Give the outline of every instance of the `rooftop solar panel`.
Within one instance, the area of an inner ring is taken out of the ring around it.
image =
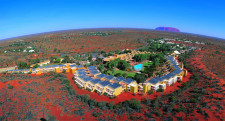
[[[114,77],[115,76],[109,75],[105,77],[107,80],[112,80]]]
[[[128,78],[122,81],[125,82],[123,83],[129,84],[135,81],[136,80],[130,79],[132,78]]]
[[[117,83],[112,83],[107,86],[113,89],[115,89],[121,87],[121,85]]]
[[[96,76],[101,79],[102,78],[104,78],[108,75],[103,74],[100,74]]]
[[[103,81],[98,84],[102,85],[104,87],[110,84],[111,83],[107,81]]]
[[[92,79],[90,82],[94,84],[96,84],[102,82],[100,79]]]

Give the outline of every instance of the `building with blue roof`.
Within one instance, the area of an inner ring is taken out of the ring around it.
[[[76,79],[74,81],[80,86],[86,89],[87,83],[92,80],[92,78],[86,75],[80,75],[74,78]]]
[[[123,92],[123,90],[122,85],[121,85],[117,83],[110,83],[106,88],[104,92],[105,93],[110,96],[117,96]]]
[[[92,93],[94,91],[97,85],[98,84],[102,82],[100,79],[92,79],[87,83],[87,87]]]
[[[105,74],[100,74],[96,76],[98,79],[104,80],[105,79],[107,75]]]
[[[162,77],[157,77],[152,79],[151,79],[147,82],[151,85],[148,86],[152,86],[150,88],[151,90],[155,90],[155,91],[159,89],[165,89],[166,87],[166,83],[165,85],[164,78]]]
[[[104,78],[109,81],[114,79],[115,77],[112,75],[108,75]]]
[[[97,67],[95,66],[89,66],[88,68],[87,66],[88,70],[97,70]]]
[[[113,79],[113,80],[118,83],[122,81],[120,78],[116,77]]]
[[[128,78],[125,80],[122,81],[128,85],[134,82],[136,82],[136,81],[130,78]]]
[[[95,89],[98,93],[103,94],[105,92],[106,88],[110,83],[109,81],[103,81],[97,84],[96,85],[96,89]]]
[[[92,74],[90,75],[95,77],[100,74],[102,73],[97,70],[89,70],[89,73]]]

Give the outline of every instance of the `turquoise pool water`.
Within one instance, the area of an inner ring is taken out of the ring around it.
[[[137,64],[139,65],[135,65],[134,68],[135,71],[139,71],[142,70],[143,66],[143,64]]]

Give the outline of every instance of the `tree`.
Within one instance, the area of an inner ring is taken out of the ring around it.
[[[54,63],[54,60],[58,58],[55,57],[50,57],[50,62],[53,63]]]
[[[39,63],[40,63],[40,59],[38,58],[36,59],[32,59],[31,62],[32,64]]]
[[[128,101],[129,107],[135,109],[141,109],[142,106],[141,105],[140,101],[135,99],[130,99],[132,100]]]
[[[143,62],[141,61],[148,60],[150,58],[150,54],[146,53],[148,54],[137,54],[134,56],[134,60],[138,62]]]
[[[110,61],[108,64],[108,68],[111,69],[112,69],[118,66],[118,63],[119,59],[117,59]]]
[[[54,52],[57,52],[57,48],[54,48]]]
[[[54,63],[60,63],[61,61],[61,59],[59,58],[57,58]]]
[[[37,68],[41,66],[37,64],[34,66],[33,67],[33,68]]]
[[[144,74],[140,74],[136,73],[134,77],[134,78],[137,82],[138,83],[142,83],[146,80],[146,76]]]
[[[131,65],[129,64],[124,60],[120,60],[117,67],[118,68],[121,70],[125,70]]]
[[[152,69],[153,66],[149,67],[145,67],[143,72],[142,70],[142,73],[144,73],[148,75],[148,77],[151,77],[153,74],[154,69]]]
[[[122,76],[125,78],[127,78],[127,73],[123,73]]]
[[[119,54],[120,52],[121,51],[117,50],[116,49],[115,54]]]
[[[66,63],[71,63],[72,61],[67,54],[66,56],[65,54],[63,61],[61,62]]]
[[[92,56],[91,54],[88,58],[89,61],[92,61]]]
[[[8,89],[13,89],[13,86],[9,84],[8,87]]]
[[[105,68],[103,64],[100,64],[98,67],[99,70],[101,71]]]
[[[155,66],[159,66],[160,65],[159,58],[155,58],[154,61],[153,61]]]
[[[22,69],[29,68],[29,65],[25,62],[20,61],[17,63],[18,69]]]

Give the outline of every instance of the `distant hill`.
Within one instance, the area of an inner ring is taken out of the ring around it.
[[[180,30],[172,27],[157,27],[156,30],[168,31],[179,32],[180,32]]]

